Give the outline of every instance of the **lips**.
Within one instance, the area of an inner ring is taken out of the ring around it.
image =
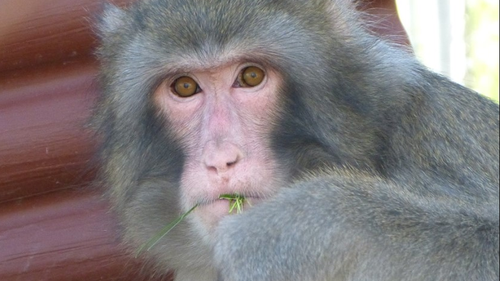
[[[208,234],[212,234],[215,229],[220,222],[222,220],[229,215],[238,215],[237,208],[233,208],[232,212],[228,213],[233,203],[228,200],[216,198],[217,199],[208,199],[206,198],[198,204],[198,207],[194,210],[195,214],[195,217],[199,218],[202,223],[205,227],[208,232]],[[262,197],[245,196],[243,207],[240,207],[240,209],[243,214],[251,208],[264,200]]]
[[[217,197],[217,198],[212,199],[208,199],[202,200],[197,203],[200,207],[218,203],[221,201],[224,202],[229,203],[230,200],[226,199],[222,199]],[[254,203],[257,203],[263,200],[261,197],[254,196],[250,196],[242,195],[243,198],[244,196],[244,205],[247,206],[247,205],[254,206]]]
[[[229,213],[232,203],[230,200],[217,198],[217,199],[208,200],[199,203],[199,207],[197,209],[202,212],[205,213],[216,216],[216,217],[220,217],[231,214],[237,214],[235,207],[231,213]],[[252,207],[262,201],[262,199],[258,197],[251,197],[253,196],[246,197],[245,195],[245,199],[243,205],[242,212],[243,212],[250,207]]]

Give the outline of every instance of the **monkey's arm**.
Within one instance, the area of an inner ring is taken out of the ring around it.
[[[274,199],[255,207],[241,215],[228,217],[222,221],[218,231],[220,237],[214,251],[224,280],[244,281],[267,280],[454,280],[498,280],[499,227],[498,218],[498,201],[473,204],[469,202],[446,198],[426,197],[408,192],[412,188],[364,175],[346,175],[325,175],[299,182],[289,189],[285,189]]]

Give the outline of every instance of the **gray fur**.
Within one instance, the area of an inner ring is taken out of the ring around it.
[[[174,139],[168,129],[168,120],[161,119],[150,95],[163,77],[195,65],[209,66],[232,50],[248,55],[248,59],[271,66],[282,74],[286,82],[279,121],[274,125],[273,150],[290,181],[276,196],[240,215],[225,218],[218,229],[218,242],[214,245],[202,241],[188,221],[176,228],[148,253],[147,257],[157,275],[176,269],[178,280],[222,280],[230,281],[283,280],[499,280],[499,114],[498,105],[424,68],[407,52],[372,35],[363,27],[359,15],[347,1],[335,0],[230,0],[147,0],[135,3],[126,12],[108,5],[100,25],[101,46],[98,51],[101,67],[102,94],[93,121],[102,138],[102,182],[109,187],[110,199],[122,223],[124,240],[133,252],[182,211],[177,201],[180,176],[184,159],[181,140]]]

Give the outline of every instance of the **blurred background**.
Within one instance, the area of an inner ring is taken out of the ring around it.
[[[400,19],[407,32],[417,57],[422,62],[431,69],[446,76],[459,83],[473,89],[499,103],[499,0],[396,0]]]

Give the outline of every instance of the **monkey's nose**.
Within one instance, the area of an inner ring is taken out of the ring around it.
[[[203,153],[203,157],[204,163],[207,169],[215,172],[218,174],[225,173],[236,165],[242,158],[242,154],[241,150],[237,146],[230,142],[225,141],[218,144],[210,142],[206,145]]]

